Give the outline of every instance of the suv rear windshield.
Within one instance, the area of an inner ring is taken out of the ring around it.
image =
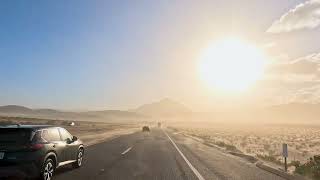
[[[0,128],[0,144],[22,144],[26,143],[30,141],[31,134],[31,130],[29,129],[10,128],[9,128]]]

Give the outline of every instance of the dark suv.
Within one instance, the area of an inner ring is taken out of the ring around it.
[[[150,130],[149,126],[143,126],[142,128],[142,132],[150,132]]]
[[[77,137],[73,136],[65,129],[60,127],[39,125],[11,125],[9,126],[0,126],[0,179],[13,176],[32,178],[38,178],[46,180],[51,180],[56,168],[57,168],[67,164],[71,164],[76,168],[81,167],[84,153],[84,147],[82,142]]]

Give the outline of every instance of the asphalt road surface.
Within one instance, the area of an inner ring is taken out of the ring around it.
[[[139,132],[129,135],[122,136],[113,140],[91,146],[86,148],[84,164],[80,169],[73,169],[68,166],[62,168],[57,171],[55,180],[67,180],[71,179],[80,180],[157,180],[212,180],[219,179],[223,180],[228,179],[235,180],[239,179],[248,180],[284,180],[278,176],[272,174],[258,168],[253,164],[234,156],[226,154],[214,148],[206,146],[198,142],[184,136],[155,128],[148,132]]]

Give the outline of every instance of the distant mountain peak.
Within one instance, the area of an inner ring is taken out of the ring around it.
[[[5,112],[15,112],[13,113],[19,112],[23,113],[27,112],[31,112],[33,110],[31,109],[23,106],[15,105],[8,105],[4,106],[0,106],[0,111]]]
[[[169,98],[164,98],[159,101],[160,102],[175,102],[175,101]]]
[[[178,104],[183,105],[173,100],[168,98],[165,98],[158,101],[159,102],[155,102],[153,103],[167,104]]]
[[[182,104],[173,100],[168,98],[166,98],[159,100],[159,101],[148,104],[143,105],[134,110],[135,111],[142,114],[154,116],[177,116],[184,115],[191,112],[191,110]]]

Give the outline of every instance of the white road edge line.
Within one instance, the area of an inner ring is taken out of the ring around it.
[[[177,146],[175,143],[167,133],[164,129],[163,131],[169,139],[173,145],[185,161],[193,172],[197,177],[200,180],[205,180],[201,174],[199,172],[189,161],[184,155],[181,151]]]
[[[132,148],[133,147],[129,147],[129,148],[120,154],[124,155],[129,152]]]

